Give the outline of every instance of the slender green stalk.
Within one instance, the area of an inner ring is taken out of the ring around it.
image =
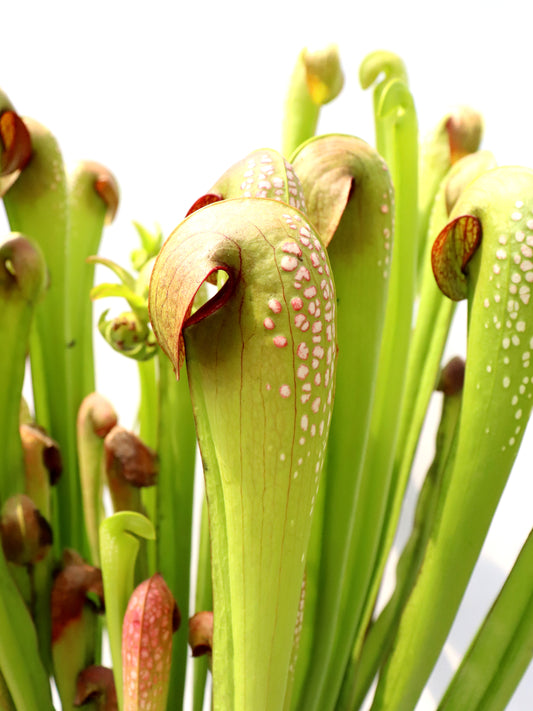
[[[2,633],[0,640],[0,672],[4,678],[16,708],[26,711],[53,711],[49,680],[39,655],[36,632],[28,610],[9,571],[1,545],[0,548],[0,626]]]
[[[531,571],[533,567],[533,531],[525,543],[504,585],[460,665],[438,707],[438,711],[505,711],[518,683],[530,663],[533,644],[533,597],[531,589]]]
[[[157,358],[150,358],[150,359],[137,361],[138,365],[140,392],[140,401],[138,415],[139,436],[146,445],[155,449],[157,447],[158,435],[158,416],[159,416],[157,404],[158,400],[158,393],[156,367]]]
[[[25,362],[34,309],[44,292],[45,286],[45,266],[41,249],[19,234],[14,234],[0,246],[0,341],[2,345],[0,352],[0,390],[2,394],[0,409],[0,507],[11,495],[24,492],[25,484],[22,449],[19,432],[20,405],[25,368]]]
[[[299,54],[290,82],[286,101],[283,127],[282,146],[282,154],[288,157],[295,151],[297,147],[315,135],[321,106],[335,98],[341,91],[344,79],[340,65],[337,47],[332,45],[322,50],[310,52],[306,48]]]
[[[84,523],[93,565],[99,565],[99,543],[98,539],[100,524],[103,518],[103,504],[102,500],[103,484],[103,439],[117,423],[118,417],[111,404],[102,396],[97,393],[92,393],[83,399],[79,410],[77,420],[77,440],[80,478],[83,502]]]
[[[151,522],[145,517],[137,513],[127,512],[119,512],[103,521],[100,528],[100,554],[106,606],[106,617],[119,711],[123,710],[122,639],[122,624],[129,600],[134,588],[134,570],[141,539],[154,540],[155,530]]]
[[[157,569],[163,576],[180,608],[184,619],[188,619],[193,499],[196,450],[196,436],[191,402],[186,378],[176,382],[171,364],[160,350],[158,357],[159,375],[159,472],[157,498]],[[169,703],[179,705],[183,699],[187,656],[187,624],[175,633],[169,696]]]
[[[155,357],[147,360],[137,360],[138,365],[140,397],[138,416],[139,437],[152,449],[157,450],[158,444],[159,415],[158,402],[158,386],[156,368],[157,359]],[[157,520],[158,487],[147,487],[142,489],[141,494],[142,502],[147,516],[155,524]],[[153,575],[157,570],[157,542],[147,541],[146,548],[149,574]]]
[[[452,360],[441,378],[441,389],[444,389],[444,398],[437,437],[435,458],[427,474],[418,500],[412,532],[399,560],[396,571],[396,585],[392,596],[379,616],[370,626],[366,634],[360,656],[353,655],[346,674],[338,707],[339,711],[346,709],[355,709],[360,707],[381,665],[389,652],[403,607],[416,579],[429,535],[434,514],[438,505],[439,498],[445,496],[447,485],[445,474],[451,471],[449,463],[453,457],[461,404],[461,393],[464,374],[464,364]]]
[[[20,435],[24,456],[25,484],[24,492],[33,502],[41,515],[51,524],[51,487],[57,480],[61,473],[61,465],[59,449],[56,443],[36,427],[25,424],[20,424]],[[48,551],[44,557],[35,562],[29,570],[32,589],[31,600],[31,612],[37,632],[40,654],[47,671],[52,670],[50,602],[53,572],[55,563],[52,551]]]
[[[195,612],[207,611],[212,610],[213,604],[212,593],[209,525],[207,503],[204,496],[201,518],[200,539],[198,562],[198,570],[196,588]],[[193,711],[202,711],[204,702],[205,688],[209,666],[209,660],[206,654],[194,660],[193,695]]]
[[[329,686],[330,694],[338,694],[350,652],[359,646],[367,624],[366,611],[373,606],[377,591],[373,585],[373,576],[383,529],[387,522],[385,516],[391,484],[394,452],[398,428],[398,418],[403,398],[416,282],[417,160],[417,123],[411,96],[403,83],[393,79],[382,92],[377,114],[384,119],[390,153],[388,159],[395,188],[395,232],[388,300],[378,364],[375,396],[372,409],[369,434],[351,532],[352,544],[347,568],[353,581],[353,587],[345,586],[341,600],[344,609],[351,608],[357,621],[351,638],[340,629],[335,642],[335,651],[344,650],[344,667],[336,672],[336,684]],[[357,590],[357,602],[353,601],[353,590]]]
[[[69,280],[66,289],[68,295],[77,294],[76,299],[71,299],[69,314],[70,353],[72,364],[72,406],[74,411],[70,417],[75,417],[84,397],[95,390],[93,345],[92,304],[89,296],[94,277],[94,263],[88,263],[86,258],[97,253],[104,225],[112,220],[118,205],[118,188],[114,176],[103,166],[90,162],[81,162],[69,177],[69,265],[67,276]]]

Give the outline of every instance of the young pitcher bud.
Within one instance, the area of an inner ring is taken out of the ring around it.
[[[124,711],[164,711],[166,707],[172,654],[172,635],[178,629],[180,621],[178,608],[168,587],[160,574],[156,574],[136,587],[131,597],[124,618],[122,644]]]

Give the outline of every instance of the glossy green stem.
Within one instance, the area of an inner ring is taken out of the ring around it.
[[[95,390],[93,342],[92,303],[89,295],[94,281],[94,263],[88,263],[86,258],[97,253],[101,240],[107,209],[107,205],[95,189],[96,173],[87,164],[81,163],[69,177],[69,261],[66,290],[67,295],[76,294],[76,298],[71,300],[69,311],[69,324],[72,389],[72,416],[76,416],[79,407],[84,397]]]
[[[157,499],[157,526],[158,534],[157,557],[157,569],[162,574],[178,605],[183,619],[188,620],[190,569],[190,554],[192,535],[192,518],[196,445],[196,436],[191,402],[186,378],[177,381],[169,361],[160,350],[158,358],[159,370],[159,467]],[[174,636],[171,678],[169,690],[169,704],[181,705],[184,691],[188,636],[187,625],[182,625]]]
[[[311,97],[306,83],[306,72],[302,51],[297,60],[290,81],[285,107],[282,137],[282,154],[287,157],[291,155],[300,144],[315,135],[321,107],[315,103]]]
[[[453,460],[461,403],[461,391],[444,397],[440,422],[437,437],[435,458],[427,474],[418,500],[412,532],[398,563],[396,573],[396,585],[392,596],[376,620],[372,622],[366,634],[360,654],[352,655],[337,708],[341,711],[359,708],[363,701],[384,659],[389,652],[402,609],[416,579],[427,542],[439,498],[445,496],[447,484],[446,475],[451,469],[450,464]]]
[[[198,560],[198,567],[196,589],[196,599],[195,612],[211,610],[213,606],[211,574],[211,557],[207,503],[204,496],[201,517],[200,540]],[[194,661],[193,694],[193,711],[202,711],[204,702],[205,689],[209,665],[207,654]]]
[[[100,562],[99,553],[99,528],[104,515],[104,511],[102,498],[103,488],[104,449],[103,440],[106,434],[117,424],[118,418],[111,405],[107,400],[97,393],[93,393],[84,399],[78,412],[77,421],[77,439],[80,479],[82,493],[85,528],[93,565],[98,566]]]
[[[139,377],[140,399],[138,414],[139,435],[143,443],[157,451],[158,443],[159,414],[158,403],[158,388],[156,368],[157,358],[153,357],[147,360],[141,360],[137,361]],[[146,514],[151,521],[155,523],[157,519],[158,486],[153,487],[144,487],[141,491],[141,498]],[[147,541],[146,547],[149,575],[157,573],[157,542]]]
[[[37,638],[34,626],[27,608],[9,571],[2,549],[0,545],[0,627],[2,631],[0,639],[0,671],[4,678],[16,708],[26,711],[53,711],[49,680],[39,655]]]
[[[2,395],[0,407],[0,487],[0,507],[9,496],[25,491],[25,479],[22,449],[19,432],[20,405],[30,330],[35,304],[42,295],[45,281],[45,265],[41,251],[21,235],[12,235],[11,239],[0,245],[0,341],[2,345],[0,352],[0,391]]]
[[[533,594],[531,588],[531,571],[533,567],[533,533],[530,533],[501,591],[470,646],[438,707],[438,711],[505,711],[522,676],[530,663],[533,644]]]
[[[106,609],[106,618],[119,710],[123,710],[122,661],[122,628],[124,616],[134,585],[134,574],[135,564],[140,545],[140,539],[153,540],[155,536],[155,530],[151,522],[141,514],[129,512],[119,512],[105,519],[100,526],[100,554]]]
[[[154,449],[157,447],[158,441],[159,414],[158,411],[158,390],[156,372],[157,357],[146,360],[141,360],[137,361],[139,375],[140,393],[140,401],[138,415],[139,436],[146,445]]]

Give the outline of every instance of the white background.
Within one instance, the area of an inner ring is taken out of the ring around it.
[[[36,117],[58,136],[68,166],[81,157],[103,162],[117,175],[123,196],[116,221],[106,232],[101,253],[128,265],[128,254],[137,245],[131,219],[152,227],[157,221],[167,236],[194,202],[228,166],[259,146],[279,148],[282,111],[287,82],[299,49],[338,43],[346,76],[345,88],[340,97],[323,111],[319,130],[352,133],[373,142],[371,95],[358,87],[358,66],[368,52],[381,48],[397,52],[406,61],[422,134],[426,133],[451,106],[466,102],[484,113],[486,125],[483,147],[493,150],[500,164],[516,163],[533,167],[532,114],[533,27],[526,0],[472,2],[452,0],[444,3],[389,0],[361,3],[330,0],[251,2],[162,2],[65,1],[25,2],[12,0],[1,9],[0,84],[21,114]],[[417,710],[432,710],[452,667],[468,643],[468,637],[491,601],[531,525],[532,495],[531,474],[532,448],[523,449],[492,528],[476,577],[463,606],[461,619],[452,632],[445,653]],[[134,422],[136,368],[98,341],[99,389],[114,401],[126,426]],[[530,672],[508,708],[518,711],[533,708],[533,677]],[[451,354],[462,348],[462,328],[459,324]],[[431,434],[426,457],[431,456]],[[99,271],[100,281],[109,275]]]

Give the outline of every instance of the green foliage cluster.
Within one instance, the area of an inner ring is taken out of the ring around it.
[[[131,271],[97,254],[104,224],[112,219],[118,204],[117,181],[105,167],[85,162],[67,176],[56,138],[36,120],[21,119],[6,96],[0,93],[0,191],[12,233],[0,244],[0,631],[0,710],[52,710],[52,678],[64,709],[183,709],[189,644],[193,655],[192,708],[202,711],[211,673],[214,711],[357,711],[376,682],[371,711],[413,711],[444,645],[518,451],[530,413],[533,394],[533,170],[498,166],[494,155],[480,148],[483,120],[468,106],[447,115],[422,143],[419,139],[415,105],[402,59],[388,52],[374,52],[361,63],[360,85],[372,89],[377,147],[346,134],[315,135],[321,107],[339,94],[344,81],[336,48],[302,52],[291,77],[281,152],[262,148],[236,163],[199,199],[167,240],[136,223],[140,246],[131,253]],[[438,707],[440,711],[504,710],[530,660],[533,647],[532,541],[530,536]],[[123,429],[111,403],[95,392],[91,301],[103,297],[125,299],[129,309],[111,318],[105,310],[97,328],[114,350],[137,361],[141,396],[137,431]],[[435,389],[443,401],[434,458],[419,495],[413,528],[398,562],[394,591],[382,609],[375,608],[428,406]],[[468,305],[467,359],[442,362],[456,303],[465,298]],[[193,495],[199,445],[206,492],[200,521],[193,531]],[[33,412],[20,402],[27,356],[31,364]],[[95,263],[108,267],[119,281],[93,286]],[[109,639],[113,670],[101,665],[103,632]],[[198,565],[191,565],[194,538],[199,541]]]

